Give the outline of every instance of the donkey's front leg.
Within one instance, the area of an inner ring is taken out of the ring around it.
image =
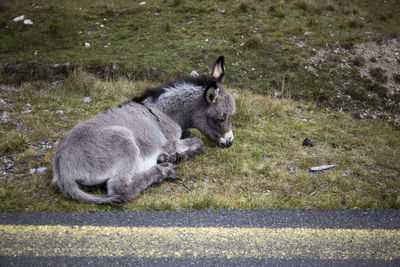
[[[205,146],[202,140],[196,137],[197,138],[183,139],[179,140],[176,144],[176,152],[172,153],[170,156],[169,162],[176,164],[178,164],[186,161],[193,157],[204,153],[205,151]]]

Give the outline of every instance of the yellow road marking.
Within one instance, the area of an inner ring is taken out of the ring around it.
[[[400,258],[400,230],[392,230],[376,229],[372,230],[352,229],[315,229],[293,228],[228,228],[206,227],[197,228],[187,227],[119,227],[93,226],[64,226],[0,225],[0,256],[52,256],[89,257],[102,256],[113,257],[128,256],[142,258],[146,257],[159,258],[173,257],[178,258],[194,257],[241,258],[266,258],[291,259],[296,258],[319,259],[362,259],[391,260]]]

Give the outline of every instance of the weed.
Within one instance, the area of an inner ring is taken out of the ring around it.
[[[4,155],[20,153],[24,151],[29,143],[28,137],[24,135],[17,131],[14,130],[6,134],[2,134],[0,137],[0,156],[4,156]]]
[[[367,86],[367,90],[368,90],[375,93],[380,97],[382,98],[387,96],[388,92],[388,89],[384,86],[381,85],[377,83],[374,83]]]
[[[365,59],[361,56],[356,56],[352,61],[353,65],[359,67],[363,66],[365,63]]]
[[[183,0],[173,0],[172,2],[172,6],[175,7],[177,7],[183,3]]]
[[[389,78],[385,75],[385,71],[381,68],[377,67],[378,68],[372,68],[369,70],[369,74],[378,82],[382,83],[386,83],[388,79]]]
[[[393,75],[393,79],[396,83],[400,84],[400,73],[397,73]]]
[[[368,99],[368,95],[365,89],[351,86],[349,86],[346,90],[346,94],[350,95],[353,99],[362,101],[366,101]]]
[[[244,46],[249,49],[255,50],[256,49],[260,48],[262,45],[261,35],[257,35],[252,35],[248,38],[247,39]]]

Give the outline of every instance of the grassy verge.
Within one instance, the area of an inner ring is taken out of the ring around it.
[[[398,159],[400,155],[400,133],[380,119],[370,120],[355,119],[343,112],[327,112],[313,104],[297,102],[287,99],[277,99],[268,95],[255,94],[248,90],[230,89],[237,101],[237,112],[232,120],[235,136],[235,143],[230,149],[220,149],[203,138],[207,145],[207,153],[181,165],[178,172],[182,179],[176,182],[165,182],[148,189],[136,199],[119,208],[78,203],[64,198],[51,183],[51,163],[57,141],[78,122],[121,102],[149,86],[149,82],[131,82],[124,80],[116,82],[103,82],[82,71],[70,72],[68,79],[58,84],[43,82],[24,83],[17,91],[1,90],[2,108],[10,119],[0,124],[0,151],[4,165],[0,179],[0,211],[24,211],[43,210],[50,211],[69,210],[76,211],[99,210],[155,210],[222,209],[292,208],[313,209],[400,208],[400,167]],[[326,164],[337,164],[336,168],[321,173],[313,174],[307,171],[311,167]],[[301,146],[305,137],[311,138],[315,143],[314,147]],[[29,174],[29,169],[48,167],[43,174]],[[92,100],[87,104],[81,100],[88,96]],[[202,136],[196,131],[195,136]]]

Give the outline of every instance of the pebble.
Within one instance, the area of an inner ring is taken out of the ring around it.
[[[197,73],[194,69],[190,74],[190,76],[194,77],[198,77],[199,76],[198,71]]]
[[[16,22],[21,21],[25,19],[25,15],[21,15],[19,16],[18,16],[14,18],[13,17],[13,22]]]
[[[45,156],[45,150],[44,149],[40,149],[36,155],[35,156],[36,161],[37,160],[42,157]]]
[[[40,168],[36,168],[38,169],[36,170],[38,174],[40,174],[44,173],[47,169],[47,167],[38,167]]]
[[[303,146],[308,146],[313,147],[315,144],[315,142],[308,138],[305,138],[302,143]]]
[[[4,123],[7,122],[8,122],[12,119],[8,116],[8,114],[5,110],[0,117],[0,121]]]
[[[85,44],[84,44],[86,48],[88,48],[92,45],[89,43],[85,42]]]
[[[81,100],[85,103],[87,103],[91,102],[91,98],[90,97],[86,97]]]
[[[36,169],[32,168],[34,169],[31,169],[29,170],[29,174],[32,175],[36,173]]]
[[[24,24],[29,25],[33,25],[33,23],[30,19],[26,19],[25,21],[24,19]]]
[[[263,155],[263,160],[266,161],[270,160],[271,158],[265,155]]]

